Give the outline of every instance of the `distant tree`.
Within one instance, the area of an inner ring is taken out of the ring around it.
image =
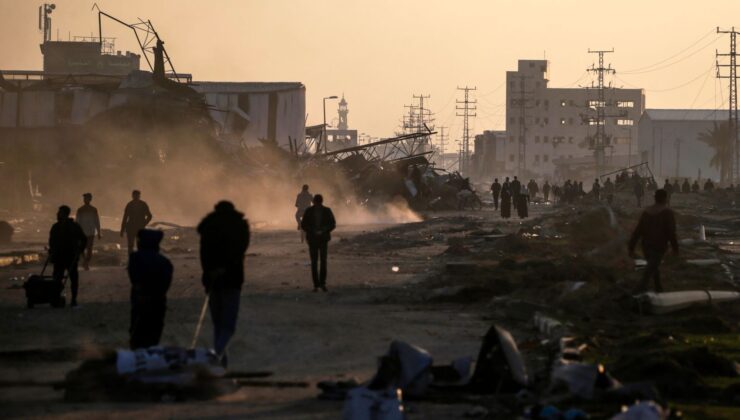
[[[720,184],[725,186],[732,177],[732,169],[734,152],[730,127],[728,122],[723,122],[719,124],[715,123],[713,128],[698,134],[698,140],[707,144],[714,150],[714,155],[710,161],[710,166],[717,168],[720,173]]]

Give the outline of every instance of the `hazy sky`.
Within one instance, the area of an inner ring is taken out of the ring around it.
[[[728,82],[714,80],[714,51],[729,48],[729,36],[712,33],[717,26],[740,25],[740,0],[622,0],[618,1],[536,0],[190,0],[170,1],[144,0],[97,0],[103,10],[123,20],[151,19],[164,42],[178,72],[191,72],[197,80],[246,81],[301,81],[307,88],[308,123],[322,122],[321,97],[345,94],[350,106],[349,126],[375,136],[391,136],[413,94],[430,94],[429,105],[436,114],[438,124],[450,127],[453,139],[460,137],[461,123],[453,111],[457,85],[478,86],[479,113],[473,124],[475,131],[504,128],[504,71],[516,69],[517,59],[546,57],[550,62],[550,87],[567,87],[591,82],[584,72],[595,57],[586,50],[616,48],[607,60],[618,70],[615,86],[646,88],[647,107],[706,108],[722,106]],[[41,69],[42,59],[38,45],[42,37],[37,28],[37,2],[26,0],[0,0],[0,69]],[[58,0],[53,15],[53,37],[97,34],[97,19],[89,0]],[[104,35],[117,37],[117,49],[138,51],[132,34],[109,21],[104,23]],[[335,105],[328,105],[328,119],[336,118]]]

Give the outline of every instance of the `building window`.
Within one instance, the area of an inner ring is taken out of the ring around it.
[[[571,106],[575,106],[575,102],[573,100],[569,100],[569,105]]]
[[[568,143],[571,144],[573,143],[573,138],[572,136],[568,138]]]
[[[620,108],[634,108],[634,102],[632,101],[618,101],[617,103],[617,107]]]
[[[539,124],[540,120],[540,118],[538,117],[535,118],[535,123],[538,124]]]
[[[632,126],[634,125],[634,121],[631,119],[618,119],[617,121],[617,125],[626,126]]]
[[[535,136],[535,143],[540,143],[540,138],[539,136]]]
[[[606,107],[606,101],[590,100],[588,102],[588,107],[589,107],[593,108]]]
[[[549,118],[547,117],[544,118],[544,123],[545,125],[549,124]]]
[[[517,122],[516,121],[515,117],[510,117],[509,120],[509,122],[513,124],[513,123]]]
[[[543,154],[543,161],[545,162],[549,162],[549,155],[545,154],[544,156]]]
[[[534,62],[529,62],[529,66],[530,68],[534,68]]]
[[[549,105],[549,100],[545,99],[547,100],[543,100],[545,101],[543,102],[545,107],[548,107]]]
[[[560,102],[560,106],[563,107],[565,107],[567,105],[567,101],[565,100],[561,100]]]
[[[512,88],[516,87],[515,86],[515,82],[514,81],[510,81],[509,83],[509,87]]]
[[[614,143],[617,145],[629,145],[631,142],[631,138],[627,137],[618,137],[614,139]]]
[[[517,104],[517,103],[516,99],[513,99],[513,97],[510,101],[510,105],[511,107],[515,107]]]
[[[519,117],[519,123],[524,123],[524,117]]]
[[[509,157],[510,162],[514,162],[515,160],[515,155],[513,154],[512,153]]]
[[[535,106],[539,106],[540,104],[540,100],[536,100],[535,102]]]
[[[535,160],[534,158],[535,163],[539,163],[540,159],[540,156],[539,155],[535,155]]]
[[[589,119],[589,125],[593,126],[600,125],[605,125],[606,120],[599,121],[591,119],[590,121]]]
[[[513,143],[515,140],[516,139],[512,136],[510,136],[509,139],[509,141]]]
[[[561,118],[560,121],[560,125],[564,125],[566,124],[566,120],[565,118]]]
[[[548,136],[544,136],[543,139],[543,143],[549,143],[549,138]]]

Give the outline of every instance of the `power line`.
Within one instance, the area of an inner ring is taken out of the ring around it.
[[[676,53],[662,60],[647,66],[642,67],[633,69],[630,69],[622,72],[626,74],[634,72],[641,72],[644,70],[657,66],[666,62],[678,56],[684,52],[692,48],[698,44],[716,31],[712,29],[697,40],[693,43],[687,47]]]
[[[720,37],[713,38],[711,41],[692,53],[670,63],[657,67],[642,71],[625,71],[621,74],[633,74],[631,75],[649,73],[667,68],[679,63],[697,54],[712,45],[715,44]]]

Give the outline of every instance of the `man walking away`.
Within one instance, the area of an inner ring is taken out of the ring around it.
[[[715,190],[714,189],[714,185],[711,179],[707,179],[707,180],[704,185],[704,191],[708,191],[707,192]]]
[[[306,209],[310,207],[312,203],[313,196],[309,191],[309,185],[303,185],[302,190],[297,196],[295,204],[296,210],[295,217],[297,224],[297,228],[301,233],[301,242],[303,243],[305,238],[305,234],[301,228],[301,221]]]
[[[84,270],[89,270],[89,264],[92,256],[94,240],[97,233],[98,239],[101,239],[101,230],[99,214],[97,209],[90,204],[92,200],[92,193],[85,193],[83,196],[83,206],[78,209],[76,213],[75,220],[80,226],[87,237],[86,248],[83,263]]]
[[[694,181],[691,187],[691,191],[692,193],[696,193],[700,191],[700,186],[698,180],[694,180]]]
[[[498,210],[499,206],[499,199],[502,187],[497,178],[496,178],[490,188],[491,191],[493,196],[494,206],[495,210]]]
[[[527,186],[528,194],[528,203],[531,203],[532,199],[535,199],[539,191],[539,187],[537,183],[534,179],[531,179]]]
[[[664,184],[663,188],[666,192],[668,197],[668,203],[670,203],[671,198],[674,192],[674,190],[672,184],[668,181],[670,180],[666,179]]]
[[[130,255],[133,251],[136,238],[139,230],[145,228],[152,219],[152,215],[146,202],[140,199],[141,195],[140,191],[134,190],[132,193],[132,200],[126,205],[122,221],[120,234],[122,238],[126,232],[128,251]]]
[[[526,186],[522,186],[518,199],[519,201],[516,206],[518,216],[523,219],[528,217],[528,212],[529,194],[528,190]]]
[[[646,290],[651,276],[655,282],[655,291],[659,293],[663,290],[661,285],[659,268],[669,242],[673,250],[673,254],[677,256],[679,251],[676,233],[676,224],[674,212],[667,206],[668,196],[666,190],[656,190],[655,195],[655,204],[643,212],[629,242],[629,255],[634,259],[637,242],[641,240],[643,254],[648,263],[641,282],[635,292],[641,292]]]
[[[549,197],[551,189],[551,187],[548,180],[546,180],[542,188],[544,202],[549,202]]]
[[[173,272],[173,267],[170,261],[158,251],[163,235],[163,231],[143,229],[138,232],[137,251],[129,256],[128,273],[131,284],[131,319],[129,332],[131,349],[146,348],[158,345],[163,331],[166,311],[166,296],[172,280]]]
[[[681,192],[684,194],[690,193],[691,191],[691,187],[688,178],[685,178],[685,179],[682,185]]]
[[[328,242],[331,240],[331,232],[336,228],[336,222],[333,214],[330,208],[323,206],[323,198],[319,193],[313,197],[313,206],[307,209],[304,214],[301,226],[306,233],[311,263],[312,277],[315,293],[320,288],[326,293],[327,261]],[[320,258],[320,268],[317,266]]]
[[[68,206],[64,205],[59,208],[57,215],[57,221],[51,228],[49,240],[49,248],[50,260],[53,264],[53,277],[55,281],[62,282],[66,270],[70,280],[72,297],[71,298],[71,306],[76,308],[79,283],[78,262],[81,254],[86,246],[87,237],[80,226],[70,217],[71,210]]]
[[[244,278],[244,258],[249,245],[250,237],[249,226],[242,213],[237,211],[230,201],[221,201],[215,205],[215,210],[204,218],[197,228],[200,237],[200,255],[203,272],[202,281],[208,296],[214,334],[214,350],[221,358],[224,368],[227,364],[226,347],[236,329],[240,300],[240,293]]]
[[[600,201],[601,197],[601,187],[598,177],[594,182],[592,186],[592,192],[594,196],[594,198],[598,201]]]

